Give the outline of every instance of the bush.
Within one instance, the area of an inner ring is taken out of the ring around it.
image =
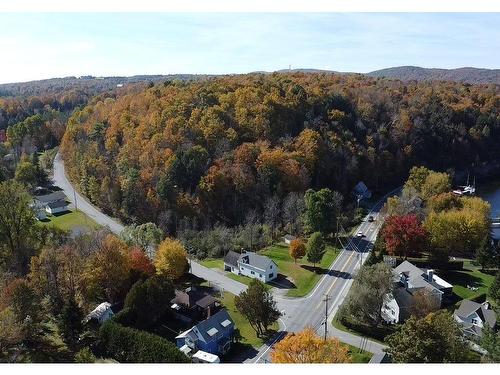
[[[159,336],[135,329],[122,326],[111,319],[102,325],[99,331],[100,341],[107,355],[112,357],[119,362],[128,363],[187,363],[191,360],[176,348],[177,347],[172,343]]]

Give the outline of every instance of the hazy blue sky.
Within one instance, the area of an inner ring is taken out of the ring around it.
[[[242,73],[260,70],[270,71],[286,68],[312,68],[345,71],[366,72],[386,67],[404,65],[450,68],[469,66],[492,68],[500,68],[500,14],[445,14],[431,13],[413,14],[405,13],[379,14],[375,13],[277,14],[264,13],[244,14],[150,14],[146,13],[132,14],[84,14],[69,13],[65,14],[0,14],[0,82],[8,82],[74,75],[120,75],[186,73]]]

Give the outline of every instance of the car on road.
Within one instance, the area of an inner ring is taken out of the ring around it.
[[[362,231],[360,231],[357,233],[357,237],[360,238],[364,237],[364,235]]]
[[[368,218],[369,223],[370,222],[373,222],[374,220],[374,218],[371,214]]]

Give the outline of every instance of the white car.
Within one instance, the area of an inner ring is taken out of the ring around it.
[[[361,238],[365,236],[364,235],[362,231],[360,231],[357,233],[357,237]]]

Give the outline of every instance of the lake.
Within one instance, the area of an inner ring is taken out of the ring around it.
[[[491,217],[500,217],[500,179],[495,179],[495,180],[484,185],[478,187],[477,191],[479,196],[490,203],[491,207]],[[494,228],[493,231],[493,237],[496,239],[500,239],[500,228]]]

